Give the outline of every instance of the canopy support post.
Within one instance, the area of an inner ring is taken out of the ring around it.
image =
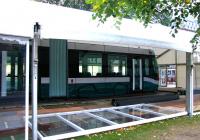
[[[29,123],[28,125],[29,119],[29,79],[30,81],[29,76],[29,70],[30,62],[29,64],[30,58],[29,60],[30,55],[29,51],[30,52],[29,40],[28,42],[27,40],[26,47],[26,72],[25,76],[26,74],[25,89],[25,140],[28,140],[29,138],[29,125],[28,127]]]
[[[38,100],[37,102],[38,94],[38,46],[40,39],[40,26],[37,22],[34,26],[34,36],[33,40],[32,57],[32,134],[33,140],[38,140],[38,135],[37,137],[38,130],[37,113]]]
[[[193,64],[192,55],[193,57],[192,53],[187,52],[186,55],[186,110],[189,116],[192,116],[193,114]]]

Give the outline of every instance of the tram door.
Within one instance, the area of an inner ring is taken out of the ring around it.
[[[132,59],[132,66],[133,74],[132,72],[133,77],[132,78],[133,80],[132,85],[133,83],[132,87],[132,90],[135,91],[142,90],[142,59]]]

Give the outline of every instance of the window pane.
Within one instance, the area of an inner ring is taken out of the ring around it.
[[[82,74],[80,75],[84,77],[93,76],[100,76],[102,73],[102,55],[99,53],[88,53],[80,52],[79,55],[79,73]]]
[[[149,76],[150,72],[149,74],[149,59],[145,59],[145,76]]]
[[[154,61],[152,61],[153,65],[153,69],[156,74],[158,74],[158,66],[156,58],[151,59]]]
[[[118,73],[119,71],[119,66],[113,66],[113,72]]]
[[[8,44],[4,44],[2,41],[0,44],[0,65],[1,69],[0,88],[0,98],[1,102],[0,107],[0,132],[1,130],[0,140],[9,140],[13,139],[17,140],[18,139],[22,140],[25,139],[24,136],[24,109],[25,103],[24,105],[25,97],[25,92],[24,88],[25,84],[25,77],[24,73],[23,64],[25,67],[25,61],[26,56],[25,54],[26,50],[24,46],[17,44],[10,44],[11,42]],[[4,109],[5,107],[9,107],[11,109]]]
[[[118,55],[108,55],[108,71],[111,76],[123,76],[127,75],[127,58],[126,56]]]
[[[87,71],[88,72],[92,75],[93,71],[92,68],[93,70],[93,66],[88,66]]]
[[[124,66],[122,66],[122,75],[126,75],[126,67]]]
[[[82,73],[82,66],[79,65],[79,72]]]

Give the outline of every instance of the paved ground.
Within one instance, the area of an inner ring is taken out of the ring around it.
[[[75,103],[73,104],[68,104],[62,103],[57,107],[53,105],[47,106],[41,106],[39,110],[39,113],[42,114],[47,113],[60,112],[77,111],[86,109],[90,109],[106,107],[111,107],[111,99],[100,99],[102,100],[85,101],[80,104]],[[186,102],[185,96],[180,96],[180,99],[178,100],[176,100],[164,102],[155,103],[156,105],[168,108],[176,108],[183,111],[185,110]],[[196,94],[195,96],[194,94],[194,110],[200,110],[200,94]]]
[[[185,110],[186,102],[185,96],[180,96],[180,99],[179,100],[175,100],[166,102],[154,103],[157,105],[164,107],[174,108],[178,108],[184,111]],[[195,96],[194,94],[194,111],[200,110],[200,94],[196,94]]]
[[[51,113],[56,112],[63,112],[76,111],[89,109],[102,108],[107,107],[111,107],[111,99],[102,99],[98,100],[95,100],[80,102],[81,103],[77,102],[72,103],[74,102],[67,104],[69,103],[64,103],[64,102],[59,105],[58,103],[56,107],[55,104],[50,105],[46,106],[47,105],[41,105],[39,110],[39,114]]]

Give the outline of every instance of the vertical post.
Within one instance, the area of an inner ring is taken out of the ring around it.
[[[17,79],[18,82],[16,83],[17,87],[17,90],[22,91],[23,89],[23,65],[21,65],[23,62],[22,53],[22,49],[20,49],[20,52],[18,54],[18,59],[17,66],[18,64],[17,73],[18,76]]]
[[[177,71],[178,73],[177,69],[177,65],[178,67],[177,62],[178,62],[177,59],[178,59],[177,56],[178,53],[176,49],[175,52],[175,63],[176,69],[175,67],[176,73],[175,77],[176,75],[176,89],[178,86],[177,87],[178,83],[178,80],[177,75],[178,77]]]
[[[16,59],[15,61],[16,57],[13,53],[11,56],[11,70],[10,77],[11,83],[10,81],[11,89],[12,92],[15,91],[15,83],[16,85],[15,80],[15,67]]]
[[[192,116],[193,114],[193,64],[192,57],[192,53],[188,53],[187,51],[186,56],[186,111],[187,111],[189,116]]]
[[[133,77],[132,89],[134,92],[135,88],[135,59],[132,59],[132,79]]]
[[[27,41],[26,46],[26,72],[25,77],[26,75],[25,79],[26,77],[25,82],[25,140],[28,140],[29,138],[29,128],[28,124],[29,120],[29,64],[30,66],[29,61],[30,61],[29,59],[30,55],[29,54],[30,50],[29,41]]]
[[[40,38],[40,26],[37,22],[34,26],[34,35],[32,51],[32,134],[33,140],[37,140],[37,132],[38,128],[37,117],[37,99],[38,95],[37,97],[38,87],[38,46]]]
[[[143,84],[142,86],[143,81],[142,70],[142,59],[140,59],[139,62],[139,68],[140,72],[139,70],[140,74],[140,90],[142,90]]]
[[[6,70],[7,56],[7,51],[2,51],[2,60],[1,65],[2,63],[1,70],[1,96],[3,97],[7,96],[7,89],[6,74]]]

